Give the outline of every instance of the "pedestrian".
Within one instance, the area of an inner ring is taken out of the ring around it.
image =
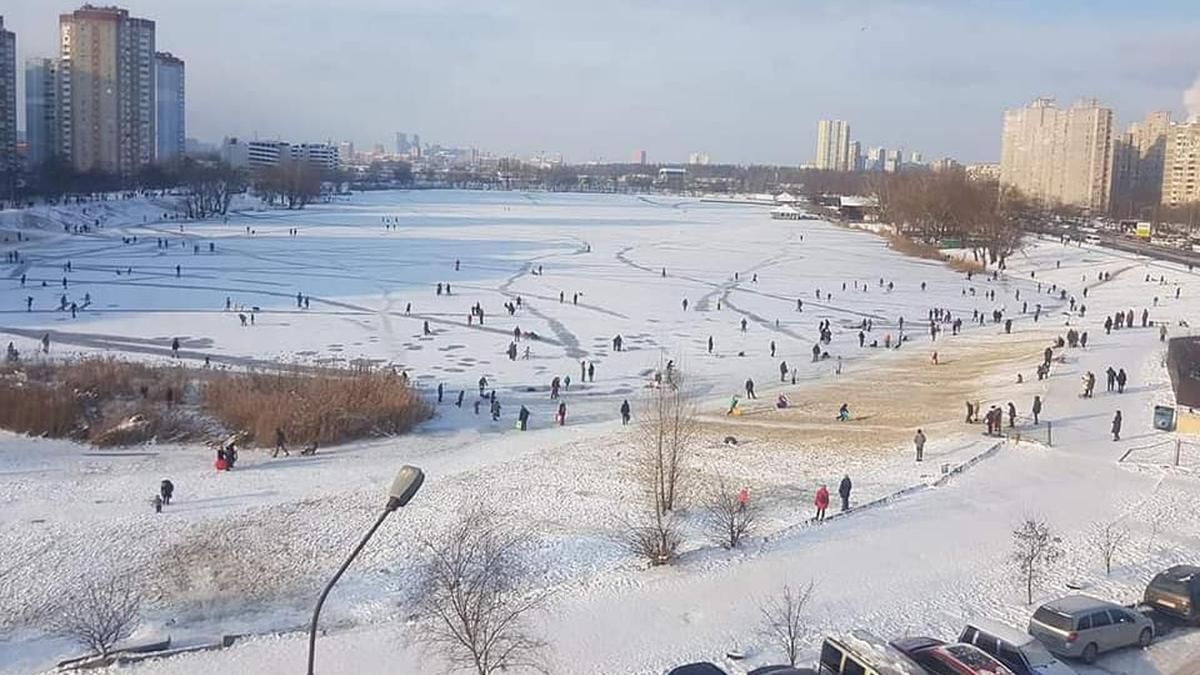
[[[441,404],[443,400],[444,388],[443,383],[439,383],[436,390],[437,396],[437,403]]]
[[[560,402],[558,408],[556,419],[559,426],[565,426],[565,419],[567,411],[567,407],[565,402]]]
[[[754,383],[752,379],[748,378],[746,381],[744,386],[747,398],[751,399],[755,399],[756,397],[754,390]]]
[[[709,335],[707,342],[707,353],[711,354],[713,350],[714,344],[713,336]]]
[[[774,340],[771,340],[769,346],[770,355],[773,359],[776,354],[776,344]]]
[[[177,337],[173,339],[171,345],[172,354],[174,358],[178,358],[178,355],[180,347],[180,342]]]
[[[623,401],[620,407],[620,413],[623,426],[629,424],[631,416],[631,408],[627,399]]]
[[[275,447],[272,453],[272,458],[276,457],[281,450],[285,456],[291,456],[286,446],[286,437],[282,427],[276,427],[275,434]]]
[[[1113,418],[1111,426],[1111,430],[1113,437],[1113,441],[1115,442],[1120,440],[1120,433],[1122,425],[1122,414],[1120,410],[1117,410]]]
[[[460,390],[457,397],[456,403],[456,407],[461,408],[465,397],[465,390]]]
[[[590,382],[594,382],[594,378],[595,368],[594,362],[589,362],[587,369],[588,379]]]
[[[173,483],[168,479],[163,479],[160,484],[160,496],[163,505],[169,505],[172,498],[174,487]]]
[[[786,382],[787,377],[788,373],[788,367],[786,361],[781,361],[779,368],[780,370],[781,382]]]
[[[1042,411],[1042,400],[1040,399],[1040,395],[1035,395],[1034,398],[1031,410],[1035,425],[1039,425],[1039,417]]]
[[[969,424],[973,422],[975,411],[974,407],[969,400],[965,402],[966,414],[965,423]]]
[[[1014,428],[1017,414],[1014,402],[1010,401],[1007,406],[1008,410],[1009,422],[1009,428]]]
[[[830,497],[826,485],[821,484],[815,494],[814,503],[816,510],[815,521],[822,522],[825,518],[826,510],[828,506]]]
[[[839,495],[842,501],[842,512],[849,510],[850,497],[852,488],[852,482],[847,473],[841,481],[839,487]]]
[[[742,318],[740,323],[741,327],[741,332],[746,332],[747,330],[747,320],[746,318]]]
[[[479,395],[481,397],[483,396],[488,383],[486,376],[481,376],[478,381]]]
[[[518,426],[521,431],[526,431],[528,427],[528,421],[530,416],[530,412],[523,404],[519,410],[518,419]]]
[[[926,441],[926,437],[922,429],[918,429],[913,440],[916,451],[916,461],[920,462],[923,461],[923,453]]]
[[[1115,388],[1117,373],[1110,365],[1106,370],[1106,381],[1107,391],[1111,393]]]
[[[1117,393],[1123,393],[1127,380],[1127,375],[1123,368],[1120,368],[1116,375],[1117,389]]]

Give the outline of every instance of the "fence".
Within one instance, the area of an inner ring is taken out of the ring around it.
[[[1200,468],[1200,443],[1179,438],[1166,438],[1154,443],[1129,448],[1118,461],[1122,463],[1141,464],[1164,466],[1168,465],[1195,469]]]

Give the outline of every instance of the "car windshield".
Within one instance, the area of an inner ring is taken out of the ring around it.
[[[1189,593],[1186,582],[1165,575],[1161,575],[1152,582],[1151,587],[1156,590],[1169,593],[1181,595],[1186,597]]]

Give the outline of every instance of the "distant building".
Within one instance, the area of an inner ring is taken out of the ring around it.
[[[1111,201],[1116,211],[1125,216],[1136,215],[1137,207],[1158,203],[1162,197],[1165,159],[1168,136],[1171,129],[1171,112],[1158,111],[1148,114],[1144,120],[1130,124],[1125,133],[1114,136],[1113,149],[1113,181]]]
[[[1162,184],[1161,203],[1167,207],[1200,202],[1200,120],[1194,120],[1188,123],[1171,125],[1167,135]]]
[[[647,151],[643,149],[634,152],[633,159],[633,163],[641,165],[647,165]]]
[[[128,11],[120,8],[85,6],[72,13],[60,15],[60,88],[59,95],[62,153],[80,171],[96,169],[129,175],[155,160],[156,148],[155,22],[129,16]]]
[[[158,52],[155,56],[156,67],[157,151],[157,162],[169,162],[180,158],[186,153],[185,78],[185,62],[169,53]]]
[[[959,162],[949,157],[944,157],[930,162],[928,166],[933,172],[945,172],[960,171],[964,168]]]
[[[353,142],[348,141],[344,141],[338,144],[338,156],[340,164],[345,165],[355,162],[355,148]],[[404,134],[398,134],[398,138],[404,136]],[[398,145],[400,141],[399,138],[397,139]],[[406,138],[403,143],[407,144]]]
[[[396,132],[395,137],[395,154],[400,155],[406,154],[409,149],[409,144],[407,134],[403,132]]]
[[[710,158],[707,153],[699,152],[694,152],[689,155],[688,165],[708,165],[710,162]]]
[[[867,151],[866,157],[863,163],[865,171],[883,171],[887,152],[885,147],[873,147]]]
[[[664,167],[659,169],[658,173],[657,182],[659,186],[667,189],[679,191],[685,188],[687,171],[683,168]]]
[[[815,166],[821,170],[846,171],[850,170],[850,128],[847,122],[840,120],[819,120],[818,125],[818,133]]]
[[[339,149],[331,144],[294,144],[276,140],[244,142],[235,137],[225,138],[221,152],[222,161],[239,168],[257,168],[275,166],[287,161],[305,162],[330,170],[339,168]]]
[[[849,147],[848,170],[853,171],[860,171],[863,169],[861,152],[861,143],[858,141],[852,141]]]
[[[910,153],[908,165],[909,164],[916,166],[920,166],[924,164],[922,152],[913,151]]]
[[[900,171],[903,167],[903,149],[897,149],[895,150],[887,151],[885,155],[883,169],[884,172],[893,173]]]
[[[25,110],[27,153],[27,165],[34,170],[60,154],[62,150],[58,102],[59,82],[59,61],[52,58],[32,58],[25,62]]]
[[[1005,111],[1001,159],[1001,184],[1016,188],[1028,196],[1043,202],[1069,204],[1096,211],[1106,211],[1111,197],[1113,156],[1113,112],[1092,99],[1083,100],[1066,110],[1059,109],[1052,99],[1041,98],[1026,107]]]
[[[16,34],[5,29],[3,19],[0,15],[0,172],[14,171],[19,168],[17,153],[16,64]],[[3,193],[7,193],[6,187]]]
[[[1000,180],[1001,171],[999,163],[978,163],[968,165],[964,168],[968,180],[983,182],[996,182]]]

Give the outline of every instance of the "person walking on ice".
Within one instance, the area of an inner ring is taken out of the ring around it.
[[[747,398],[751,399],[755,399],[756,397],[754,389],[754,383],[752,379],[748,378],[746,381],[744,386]]]
[[[565,426],[565,420],[567,411],[567,407],[565,402],[560,402],[558,408],[556,415],[556,420],[559,426]]]
[[[1042,411],[1042,401],[1039,395],[1035,395],[1034,398],[1031,410],[1035,426],[1039,424],[1039,417]]]
[[[285,456],[291,456],[286,445],[286,437],[282,427],[277,427],[275,431],[275,447],[272,453],[272,458],[276,458],[281,450]]]
[[[1121,411],[1117,410],[1112,420],[1111,427],[1111,432],[1113,437],[1113,441],[1115,442],[1120,440],[1120,434],[1123,420]]]
[[[626,398],[621,405],[619,410],[623,426],[628,425],[631,418],[631,406]]]
[[[518,428],[522,431],[526,431],[528,428],[528,422],[531,412],[522,404],[518,414]]]
[[[173,339],[171,344],[172,356],[175,358],[179,358],[180,341],[177,337]]]
[[[845,474],[839,485],[839,495],[842,501],[842,506],[841,510],[844,512],[849,510],[850,497],[852,488],[852,482],[847,473]]]
[[[816,510],[814,521],[819,522],[823,522],[825,518],[827,508],[829,504],[830,496],[826,486],[821,484],[815,494],[814,503]]]
[[[160,497],[163,505],[169,505],[173,496],[174,484],[168,479],[163,479],[160,484]]]
[[[923,461],[923,453],[926,441],[926,437],[922,429],[918,429],[913,440],[916,452],[916,461],[919,462]]]
[[[780,382],[786,382],[787,377],[789,370],[786,361],[781,361],[779,368],[780,372]]]

